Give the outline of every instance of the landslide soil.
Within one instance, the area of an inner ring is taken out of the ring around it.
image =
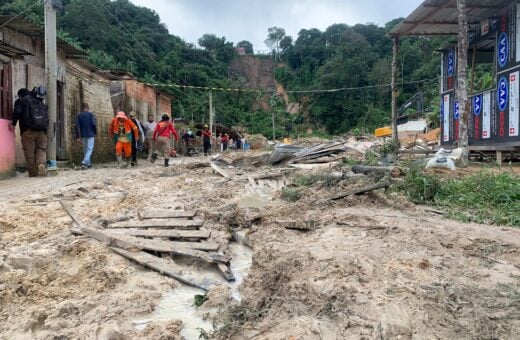
[[[202,160],[177,160],[172,170],[143,165],[136,169],[118,170],[110,166],[83,171],[63,171],[56,177],[34,179],[21,177],[1,182],[0,191],[0,339],[107,339],[114,335],[130,339],[180,339],[181,322],[153,323],[140,332],[131,323],[155,308],[162,294],[176,286],[176,282],[129,262],[96,241],[69,234],[72,223],[58,202],[63,199],[87,224],[99,224],[100,219],[152,208],[172,209],[181,206],[206,218],[205,227],[211,229],[220,244],[226,245],[234,229],[247,232],[247,239],[254,249],[253,266],[243,285],[241,302],[230,303],[224,298],[215,320],[219,327],[210,337],[241,339],[373,339],[377,338],[450,339],[516,339],[520,333],[520,232],[515,229],[455,222],[407,203],[403,197],[376,192],[332,202],[325,198],[349,187],[363,185],[345,180],[332,188],[319,184],[303,189],[303,198],[293,203],[282,200],[280,192],[272,189],[273,198],[262,208],[238,208],[241,198],[261,187],[274,186],[269,181],[252,186],[247,175],[273,170],[268,168],[249,168],[226,180],[206,167],[189,169],[186,164]],[[302,223],[313,220],[318,228],[307,232],[285,229],[289,222]],[[395,325],[386,320],[390,310]]]

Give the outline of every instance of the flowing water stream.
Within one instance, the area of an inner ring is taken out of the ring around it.
[[[158,321],[179,320],[183,321],[183,327],[180,333],[186,340],[199,339],[200,329],[209,332],[214,328],[210,320],[204,320],[204,314],[211,312],[216,312],[216,309],[206,308],[202,307],[198,308],[194,306],[194,296],[205,294],[202,290],[184,285],[179,285],[178,287],[164,295],[158,305],[155,311],[141,319],[134,322],[135,327],[140,330],[144,329],[149,323]],[[238,243],[231,243],[229,247],[232,255],[231,266],[232,271],[235,277],[235,282],[227,283],[231,290],[233,298],[239,302],[241,298],[239,288],[244,279],[247,275],[252,263],[253,250],[245,245]],[[222,282],[222,277],[215,271],[207,270],[200,273],[201,276],[217,281]]]

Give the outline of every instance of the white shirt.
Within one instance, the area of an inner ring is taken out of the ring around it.
[[[147,134],[146,132],[147,138],[152,138],[157,124],[154,120],[153,122],[146,121],[144,124],[144,125],[147,130]]]

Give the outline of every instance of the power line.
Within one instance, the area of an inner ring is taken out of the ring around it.
[[[186,85],[175,84],[167,83],[169,84],[153,83],[144,83],[147,85],[154,87],[186,88],[190,89],[205,90],[228,92],[239,92],[262,93],[276,93],[276,90],[255,89],[241,88],[233,88],[211,87],[198,86]],[[285,93],[309,93],[313,94],[326,93],[333,93],[337,92],[359,90],[379,88],[391,87],[391,84],[379,84],[377,85],[372,85],[356,87],[348,87],[329,89],[298,90],[286,90]],[[409,81],[400,84],[414,84],[434,82],[439,80],[435,78],[430,79],[426,79],[414,81]]]
[[[28,7],[21,12],[5,22],[4,24],[0,25],[0,29],[6,26],[11,22],[19,17],[23,15],[38,5],[42,4],[42,0],[39,0],[32,5]]]

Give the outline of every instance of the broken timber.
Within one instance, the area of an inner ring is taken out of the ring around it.
[[[173,219],[147,219],[147,220],[131,222],[125,222],[113,224],[112,223],[111,228],[161,228],[184,229],[199,229],[203,224],[203,220],[174,219]]]
[[[157,240],[142,239],[137,237],[121,235],[114,233],[108,233],[103,231],[90,228],[81,228],[80,232],[87,236],[98,240],[108,245],[116,246],[128,250],[146,250],[165,253],[169,253],[176,255],[190,257],[194,259],[211,263],[224,263],[226,264],[230,262],[230,258],[227,256],[215,253],[208,253],[188,247],[191,243],[172,242]],[[195,244],[202,244],[200,243],[192,243]]]
[[[140,220],[147,219],[161,219],[180,218],[184,218],[191,219],[195,216],[195,212],[191,211],[159,211],[161,212],[153,211],[146,211],[138,213],[138,216]]]
[[[225,178],[229,178],[230,177],[228,173],[227,173],[221,168],[213,162],[210,162],[210,165],[213,170]]]
[[[165,238],[178,239],[208,239],[211,233],[207,230],[179,230],[157,229],[144,229],[122,228],[115,228],[111,229],[106,229],[107,231],[112,232],[119,233],[130,236],[149,237]]]
[[[388,188],[391,184],[387,182],[381,182],[383,183],[378,183],[373,185],[362,188],[354,189],[341,194],[336,196],[331,197],[330,200],[337,200],[353,195],[357,195],[365,193],[371,191],[384,188]]]
[[[386,175],[390,175],[393,177],[401,177],[404,173],[402,169],[398,167],[394,166],[387,166],[389,167],[381,166],[370,166],[358,165],[354,165],[351,169],[353,173],[358,174],[370,175],[374,175],[378,177],[383,177]]]
[[[217,268],[219,273],[224,277],[226,281],[231,282],[235,281],[235,278],[229,265],[224,264],[220,263],[217,263]]]
[[[111,247],[110,249],[116,253],[139,264],[154,270],[162,274],[170,277],[184,284],[207,291],[218,284],[210,280],[206,280],[200,281],[187,275],[182,275],[172,271],[176,268],[168,260],[161,258],[155,256],[142,251],[138,252],[130,252],[119,248]]]

